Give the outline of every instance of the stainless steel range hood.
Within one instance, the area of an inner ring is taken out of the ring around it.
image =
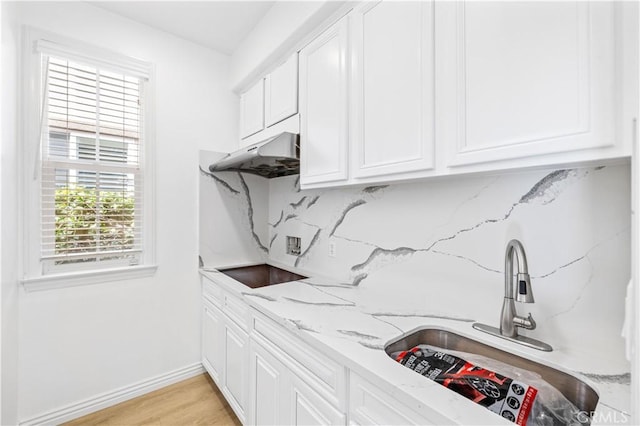
[[[231,171],[236,171],[250,173],[262,176],[268,178],[273,178],[295,174],[299,174],[299,152],[298,135],[292,133],[284,132],[275,136],[231,153],[215,163],[209,166],[210,172]]]

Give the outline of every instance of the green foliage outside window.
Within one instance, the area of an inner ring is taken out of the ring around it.
[[[71,186],[55,189],[55,254],[68,254],[129,249],[133,247],[134,241],[134,197],[128,197],[121,192],[97,191],[95,189],[78,186]]]

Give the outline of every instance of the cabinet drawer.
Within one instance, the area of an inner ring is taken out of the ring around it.
[[[223,294],[221,288],[208,278],[202,277],[202,285],[203,297],[218,308],[222,307]]]
[[[238,298],[225,293],[224,296],[224,301],[223,312],[240,327],[246,332],[248,330],[249,308],[247,304]]]
[[[442,424],[426,418],[415,412],[389,395],[354,373],[350,373],[349,409],[350,424],[365,425],[373,424],[384,425],[427,425]]]
[[[344,367],[322,354],[287,331],[281,326],[255,312],[251,317],[251,334],[268,349],[285,362],[293,372],[308,382],[311,386],[336,407],[345,409],[346,383],[346,372]]]

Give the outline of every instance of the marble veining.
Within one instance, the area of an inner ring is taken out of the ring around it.
[[[295,209],[301,206],[307,198],[306,196],[303,196],[299,201],[295,202],[289,203],[290,206]]]
[[[281,211],[280,214],[280,216],[276,222],[272,224],[269,225],[273,227],[275,227],[274,228],[278,226],[282,221],[284,217],[284,211]]]
[[[212,178],[215,182],[221,185],[233,194],[236,195],[240,194],[240,192],[232,187],[229,183],[212,173],[206,171],[201,167],[199,167],[200,173],[205,176]]]
[[[355,304],[346,302],[345,303],[335,302],[321,302],[301,300],[290,297],[283,296],[282,299],[291,302],[299,304],[319,306],[332,307],[337,307],[352,306]]]
[[[342,223],[349,212],[355,208],[362,205],[366,204],[365,200],[360,199],[353,202],[348,205],[343,211],[341,215],[338,220],[337,220],[333,226],[333,227],[329,233],[329,236],[333,236],[337,229]]]
[[[345,335],[350,336],[356,337],[361,339],[370,340],[375,340],[379,339],[379,337],[359,332],[355,330],[344,330],[338,329],[337,332]]]
[[[625,414],[631,410],[628,395],[630,364],[624,359],[624,343],[620,336],[626,287],[630,274],[630,167],[624,164],[604,167],[532,171],[493,176],[472,176],[443,181],[301,191],[298,176],[261,181],[234,175],[215,178],[201,169],[201,175],[243,213],[246,241],[276,264],[296,268],[311,278],[247,292],[247,300],[283,319],[301,333],[311,333],[335,351],[356,354],[359,347],[372,357],[368,367],[375,370],[379,352],[386,342],[419,326],[432,325],[458,329],[472,335],[471,323],[477,321],[497,326],[504,287],[504,247],[509,239],[518,238],[525,244],[536,304],[518,305],[519,314],[530,311],[538,323],[538,329],[521,333],[552,344],[551,360],[579,359],[578,364],[567,366],[601,386],[601,405]],[[286,235],[302,237],[302,254],[293,257],[284,253]],[[427,386],[404,377],[393,386],[419,390]],[[269,202],[264,204],[254,201],[267,191]],[[338,250],[335,257],[329,256],[328,247],[332,242]],[[576,330],[590,329],[589,340]]]
[[[299,215],[293,213],[289,214],[285,217],[284,222],[286,222],[292,219],[294,219],[298,217],[298,216]]]
[[[373,193],[381,190],[388,187],[390,185],[380,185],[378,186],[373,186],[365,187],[363,190],[364,193]]]
[[[352,283],[344,283],[332,284],[326,283],[312,282],[310,278],[306,278],[308,279],[304,279],[298,280],[298,282],[303,283],[310,286],[316,287],[326,287],[341,288],[345,288],[352,287]]]
[[[481,221],[469,227],[464,228],[457,231],[453,234],[438,239],[424,248],[401,247],[392,249],[387,249],[380,247],[375,248],[364,262],[352,266],[351,270],[355,272],[361,271],[370,265],[380,256],[395,258],[411,255],[418,252],[427,252],[432,250],[439,244],[443,242],[452,240],[458,237],[462,234],[473,231],[483,226],[507,220],[518,206],[530,203],[537,199],[542,199],[542,204],[548,204],[554,201],[560,191],[557,184],[571,176],[580,177],[589,173],[589,171],[563,170],[559,170],[550,173],[534,184],[532,188],[515,203],[511,205],[507,211],[499,217],[487,219]],[[459,257],[472,262],[479,266],[482,266],[477,262],[459,255],[447,254]],[[500,272],[486,267],[482,267],[490,271]],[[477,194],[471,198],[477,198]]]
[[[318,195],[316,195],[309,201],[306,207],[307,207],[307,209],[314,205],[319,199],[321,197]]]
[[[312,288],[313,290],[350,303],[355,303],[354,301],[341,296],[336,295],[334,290],[332,293],[332,288],[345,289],[344,285],[336,285],[332,286],[324,285],[320,285],[311,283],[304,280],[297,281],[308,286]]]
[[[376,344],[365,341],[359,341],[358,343],[364,347],[370,349],[378,351],[384,349],[384,346],[381,344]]]
[[[277,299],[273,297],[257,293],[253,293],[243,292],[241,293],[243,296],[250,297],[254,297],[266,300],[271,302],[275,302]]]
[[[463,322],[468,323],[472,323],[477,321],[473,319],[463,318],[452,316],[431,314],[417,313],[400,313],[378,312],[369,314],[372,316],[377,318],[381,317],[412,318],[421,318],[440,319]]]
[[[464,260],[465,261],[470,262],[476,266],[486,271],[500,274],[504,273],[502,271],[485,266],[481,264],[473,259],[468,258],[464,256],[452,253],[448,253],[443,251],[437,250],[433,250],[432,249],[433,253],[440,254],[445,256],[449,256]]]
[[[318,239],[322,230],[320,229],[319,228],[313,236],[310,242],[306,248],[296,259],[294,265],[295,266],[297,267],[302,259],[304,259],[309,253]]]
[[[313,333],[318,333],[318,331],[303,322],[304,321],[288,319],[287,321],[293,324],[297,329]]]
[[[353,286],[357,286],[363,281],[367,278],[368,274],[364,273],[360,274],[359,274],[354,277],[352,283]]]
[[[272,248],[274,242],[278,236],[277,232],[276,234],[273,235],[270,240],[269,247],[271,250],[271,246]]]
[[[253,219],[254,215],[254,211],[253,206],[250,190],[242,174],[238,172],[237,174],[239,178],[244,194],[246,198],[247,206],[247,213],[249,221],[250,227],[250,231],[253,238],[259,249],[268,254],[269,250],[266,246],[265,247],[258,236],[255,231],[255,224]]]
[[[437,309],[436,316],[470,322],[474,320],[497,326],[504,283],[504,247],[510,238],[523,240],[528,255],[536,303],[518,309],[531,311],[538,324],[538,329],[524,334],[547,341],[554,346],[571,346],[578,350],[585,350],[592,345],[567,330],[587,323],[595,332],[595,343],[616,360],[609,365],[619,373],[630,370],[623,353],[623,340],[619,337],[625,288],[630,272],[629,256],[611,254],[628,252],[630,234],[628,165],[536,171],[498,176],[459,178],[450,182],[396,184],[329,190],[298,191],[299,182],[289,178],[272,179],[269,186],[270,198],[269,216],[278,225],[270,228],[271,235],[279,234],[272,243],[270,257],[279,263],[330,276],[355,288],[367,287],[386,294],[388,309],[370,307],[369,311],[405,314]],[[284,244],[282,235],[300,235],[303,242],[303,254],[294,258],[280,255]],[[337,257],[329,258],[327,248],[331,240],[337,245]],[[289,214],[298,216],[285,222],[276,220]],[[308,202],[294,208],[303,195]]]
[[[549,174],[542,179],[538,182],[524,195],[522,197],[519,202],[521,203],[525,203],[531,200],[539,197],[543,197],[545,193],[553,187],[554,183],[565,179],[570,175],[571,170],[558,170]]]
[[[576,371],[576,373],[587,377],[595,382],[606,383],[614,383],[628,385],[631,383],[631,373],[615,374],[598,374],[586,372]]]

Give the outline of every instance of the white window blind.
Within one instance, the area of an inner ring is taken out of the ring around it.
[[[142,99],[143,81],[140,77],[111,71],[53,56],[43,55],[44,87],[41,163],[41,235],[44,272],[62,268],[95,267],[126,264],[135,265],[140,262],[142,250],[143,184],[142,161]]]

